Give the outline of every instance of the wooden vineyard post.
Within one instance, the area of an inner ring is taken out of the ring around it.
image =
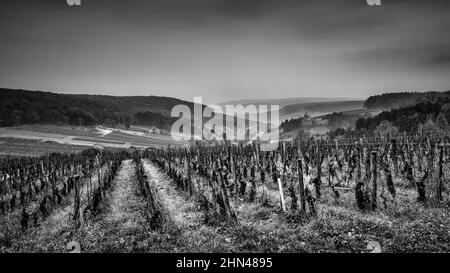
[[[361,155],[362,155],[361,151],[361,147],[359,146],[358,145],[356,141],[355,145],[357,150],[357,160],[356,164],[357,172],[357,178],[359,184],[361,180]]]
[[[442,201],[443,181],[442,183],[443,177],[443,146],[441,143],[439,153],[438,169],[438,173],[436,183],[436,201]]]
[[[102,173],[100,168],[98,168],[97,171],[97,176],[98,181],[97,190],[100,190],[101,195],[103,196],[104,187],[102,177]]]
[[[280,177],[277,178],[278,184],[280,197],[282,209],[285,213],[286,212],[286,208],[285,201],[283,193],[283,189],[281,179]]]
[[[363,156],[362,145],[360,144],[357,149],[358,149],[358,155],[357,166],[358,170],[357,175],[357,181],[355,187],[355,198],[358,209],[362,210],[366,209],[367,204],[365,196],[365,183],[363,182],[362,171],[363,162],[362,161]]]
[[[80,201],[79,182],[79,177],[77,177],[74,181],[74,209],[73,218],[75,222],[76,227],[80,226],[79,225],[80,211]]]
[[[186,156],[185,163],[186,172],[187,178],[187,184],[189,195],[191,195],[193,194],[192,189],[191,172],[190,167],[190,161],[188,156]]]
[[[92,176],[89,172],[89,178],[87,188],[86,194],[87,194],[88,207],[90,207],[91,203],[90,192],[91,192],[92,182]]]
[[[45,174],[44,167],[42,159],[40,162],[42,174],[44,177]]]
[[[392,139],[392,150],[391,154],[394,170],[393,168],[394,177],[396,177],[398,173],[398,169],[397,154],[397,144],[395,139]]]
[[[230,161],[231,163],[231,167],[233,176],[234,186],[234,191],[235,193],[233,194],[237,195],[238,193],[238,183],[237,179],[236,166],[234,156],[233,159],[232,157]]]
[[[258,136],[258,141],[256,143],[256,171],[260,171],[260,151],[259,138]]]
[[[261,196],[261,202],[263,205],[267,205],[268,199],[267,200],[266,184],[265,186],[266,178],[266,165],[262,165],[264,166],[261,168],[260,176],[261,174],[261,187],[262,191]],[[263,164],[265,164],[264,162]]]
[[[298,165],[298,169],[299,193],[300,211],[303,215],[306,211],[306,204],[304,187],[303,174],[302,166],[302,162],[300,158],[297,161]]]
[[[50,166],[50,176],[52,188],[52,195],[53,201],[56,205],[57,200],[56,195],[56,176],[55,169],[52,163]]]
[[[324,156],[321,151],[317,148],[317,167],[316,165],[317,172],[317,176],[315,182],[316,198],[319,200],[321,197],[321,187],[322,179],[321,181],[322,172],[322,168],[321,166],[324,159]]]
[[[241,171],[241,167],[238,165],[237,164],[238,161],[236,159],[234,163],[233,161],[234,173],[234,181],[235,191],[235,195],[238,196],[240,192],[240,181],[242,173]],[[238,172],[239,169],[239,174]]]
[[[377,158],[377,153],[376,151],[372,151],[371,154],[370,166],[371,170],[371,200],[370,204],[371,206],[371,210],[375,210],[377,205]]]

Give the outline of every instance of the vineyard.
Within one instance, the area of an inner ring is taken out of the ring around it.
[[[437,136],[407,135],[393,139],[375,138],[294,141],[281,143],[275,151],[262,151],[258,143],[236,145],[226,144],[208,146],[196,144],[189,147],[165,147],[142,150],[107,151],[89,150],[75,154],[53,154],[37,158],[1,158],[0,211],[0,252],[310,252],[450,252],[449,196],[448,191],[450,148],[448,139]]]

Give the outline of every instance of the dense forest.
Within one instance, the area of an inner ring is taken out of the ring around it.
[[[328,121],[328,126],[331,130],[339,128],[354,128],[355,122],[358,120],[359,116],[358,114],[354,114],[341,112],[335,112],[322,116],[322,119]]]
[[[284,131],[285,132],[287,132],[295,130],[301,128],[302,124],[303,118],[294,118],[287,120],[283,121],[280,125],[280,129]]]
[[[175,105],[184,104],[192,108],[193,103],[173,98],[152,96],[135,96],[123,97],[96,95],[83,95],[59,94],[47,92],[5,89],[0,89],[0,126],[14,126],[26,124],[58,124],[81,125],[85,126],[99,124],[105,124],[111,126],[115,126],[121,124],[126,126],[134,124],[153,126],[164,129],[169,129],[174,119],[170,117],[170,111]]]
[[[397,127],[400,132],[417,132],[420,126],[429,121],[436,123],[441,123],[446,124],[450,117],[450,99],[441,99],[434,102],[422,102],[412,106],[395,109],[388,111],[384,111],[374,117],[365,118],[361,118],[356,121],[356,130],[373,131],[384,121],[390,122],[393,126]]]
[[[331,130],[330,135],[369,135],[382,133],[384,131],[406,132],[411,133],[417,132],[426,127],[438,130],[447,130],[450,117],[450,91],[444,92],[406,93],[390,93],[369,97],[363,105],[369,109],[388,109],[373,117],[358,117],[358,114],[353,114],[341,112],[336,112],[322,116],[322,120],[328,120],[328,128]],[[302,128],[302,118],[288,120],[282,123],[279,127],[285,132],[296,130]]]
[[[443,100],[450,98],[450,91],[442,92],[431,91],[429,92],[411,92],[389,93],[385,93],[381,95],[377,95],[369,97],[364,103],[364,108],[371,109],[380,109],[385,110],[403,107],[410,106],[423,102],[433,102],[437,100]]]
[[[161,129],[165,129],[169,130],[171,126],[178,118],[175,117],[165,116],[161,114],[152,112],[151,111],[148,111],[144,112],[138,112],[134,115],[136,124],[150,126],[154,126]]]

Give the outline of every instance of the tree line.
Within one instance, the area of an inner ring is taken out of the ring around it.
[[[80,95],[58,94],[47,92],[19,90],[5,89],[0,89],[0,126],[4,127],[9,126],[15,126],[27,124],[49,124],[68,125],[87,126],[99,124],[103,124],[109,126],[123,125],[128,126],[133,124],[153,126],[164,129],[169,129],[174,120],[170,116],[170,112],[173,107],[178,104],[183,104],[190,105],[191,103],[172,98],[151,96],[147,97],[122,97],[87,95]]]
[[[380,95],[370,96],[364,103],[364,108],[371,109],[390,109],[403,107],[412,106],[419,103],[424,102],[430,101],[431,102],[442,99],[448,99],[450,96],[450,91],[441,92],[433,91],[427,92],[409,92],[389,93],[385,93]]]
[[[446,100],[441,100],[434,102],[425,102],[419,103],[413,106],[398,108],[400,109],[393,109],[389,111],[384,111],[374,117],[360,118],[356,121],[356,130],[368,132],[374,132],[380,124],[384,121],[390,122],[393,126],[397,127],[400,132],[417,132],[425,124],[429,121],[434,123],[443,130],[448,126],[447,120],[448,121],[450,117],[450,102],[447,98]]]

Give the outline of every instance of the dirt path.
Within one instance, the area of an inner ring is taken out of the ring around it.
[[[157,199],[163,208],[163,212],[169,220],[164,227],[177,236],[177,247],[172,251],[187,252],[228,252],[233,251],[234,245],[233,241],[229,233],[229,229],[225,227],[215,226],[208,226],[203,223],[203,213],[200,209],[194,198],[185,193],[178,191],[174,182],[159,171],[159,169],[148,161],[144,161],[144,165],[149,180],[152,184],[154,188],[158,189],[157,194]]]
[[[147,247],[147,237],[150,233],[144,213],[145,203],[143,199],[137,195],[137,186],[134,177],[134,166],[131,160],[126,160],[123,163],[113,183],[112,188],[107,194],[98,214],[92,217],[86,221],[75,237],[75,241],[79,242],[81,246],[82,252],[143,252]]]
[[[157,168],[157,167],[147,162],[144,162],[144,167],[146,171],[149,181],[157,191],[157,197],[158,201],[166,211],[166,214],[170,217],[170,221],[179,228],[188,229],[192,229],[201,224],[202,213],[197,208],[196,204],[191,200],[187,200],[189,196],[182,196],[180,192],[176,190],[175,186],[163,176],[163,175]]]

